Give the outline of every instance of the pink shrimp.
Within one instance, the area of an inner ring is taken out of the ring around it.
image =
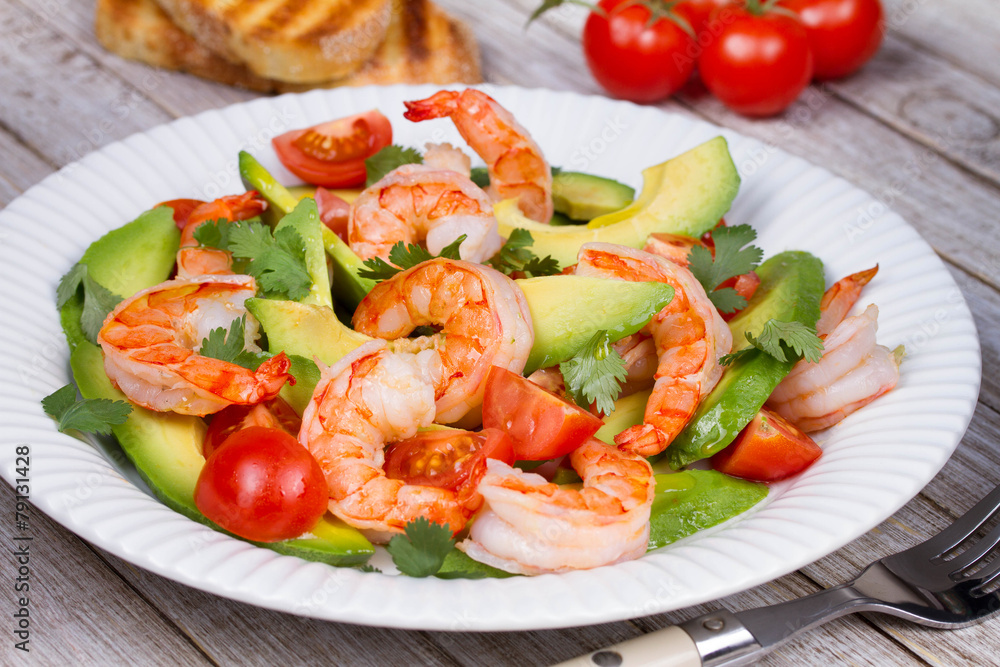
[[[878,272],[878,264],[875,267],[849,275],[836,283],[825,292],[821,302],[821,316],[816,325],[817,335],[824,336],[832,332],[844,319],[859,297],[863,287],[870,282]]]
[[[530,313],[523,293],[510,278],[487,266],[461,261],[438,258],[420,264],[378,284],[360,303],[353,316],[353,325],[357,331],[374,337],[393,340],[393,350],[411,350],[435,348],[440,355],[441,371],[435,386],[437,406],[436,421],[453,424],[482,404],[486,374],[494,364],[515,372],[522,372],[534,340]],[[411,340],[406,338],[418,326],[440,327],[440,333]]]
[[[431,119],[450,117],[461,135],[474,151],[485,161],[491,179],[488,191],[495,201],[517,197],[520,210],[528,217],[547,224],[553,214],[551,170],[538,145],[508,111],[487,94],[473,89],[466,89],[460,93],[455,91],[441,91],[423,100],[405,102],[407,119],[418,122]]]
[[[224,250],[200,247],[194,236],[194,231],[206,221],[215,220],[224,220],[231,221],[244,220],[257,216],[267,208],[267,202],[260,197],[256,191],[250,191],[240,195],[228,196],[200,205],[191,212],[182,230],[180,245],[177,257],[177,278],[184,279],[202,275],[219,275],[232,274],[232,259],[230,253]]]
[[[570,454],[570,463],[584,481],[582,490],[568,489],[547,481],[539,475],[520,471],[496,460],[487,460],[487,472],[477,488],[484,498],[483,508],[472,525],[468,538],[457,546],[474,559],[509,572],[531,574],[593,568],[638,558],[645,553],[649,536],[649,518],[656,484],[650,465],[641,457],[618,450],[595,439],[590,439]]]
[[[361,259],[376,257],[387,259],[392,246],[398,242],[413,244],[424,242],[431,254],[439,254],[441,250],[464,234],[466,238],[459,247],[460,256],[468,261],[483,262],[497,253],[503,244],[488,196],[468,178],[450,170],[436,169],[426,165],[404,165],[390,173],[361,193],[351,206],[348,228],[348,244]]]
[[[98,335],[98,342],[103,348],[106,374],[133,402],[152,410],[202,416],[214,413],[230,405],[252,405],[274,397],[289,378],[290,360],[282,353],[265,362],[255,371],[231,363],[197,354],[202,342],[214,328],[228,328],[233,321],[246,315],[244,349],[260,351],[254,343],[258,323],[244,311],[244,301],[256,294],[256,283],[251,276],[231,275],[168,281],[141,291],[120,303],[107,317]]]
[[[731,350],[732,334],[700,284],[688,270],[661,257],[627,247],[603,243],[590,243],[582,246],[578,256],[577,274],[623,280],[664,282],[674,286],[674,299],[658,313],[645,328],[655,342],[658,359],[654,387],[645,411],[644,423],[627,429],[616,436],[615,441],[622,449],[647,456],[663,451],[691,418],[701,399],[715,386],[723,372],[717,360]]]
[[[321,378],[304,413],[298,441],[310,451],[325,474],[330,493],[329,510],[348,524],[366,531],[371,539],[381,542],[402,531],[407,523],[419,517],[448,526],[454,531],[460,531],[483,500],[474,490],[458,492],[442,488],[409,484],[401,480],[387,478],[384,468],[384,449],[387,444],[412,437],[420,427],[431,423],[435,415],[434,380],[437,367],[436,351],[429,350],[416,354],[390,352],[385,341],[369,341],[322,371]]]

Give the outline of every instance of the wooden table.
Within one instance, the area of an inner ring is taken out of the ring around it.
[[[194,590],[141,570],[86,543],[36,511],[34,521],[31,653],[25,657],[12,649],[10,616],[1,626],[3,664],[51,664],[300,664],[547,664],[682,620],[721,605],[736,610],[799,596],[844,581],[867,562],[913,544],[947,524],[1000,481],[1000,224],[1000,37],[1000,6],[993,0],[885,0],[890,29],[880,53],[861,74],[823,89],[814,88],[784,117],[763,121],[739,118],[705,94],[687,93],[661,107],[730,127],[813,161],[861,186],[898,211],[925,236],[948,265],[972,309],[982,341],[984,369],[979,405],[966,437],[942,472],[900,512],[857,541],[794,574],[709,605],[630,621],[563,630],[509,633],[409,632],[322,622],[257,608]],[[249,99],[253,94],[126,62],[102,50],[92,35],[92,2],[61,0],[0,0],[0,206],[58,168],[107,143],[180,116]],[[447,0],[442,3],[472,24],[481,42],[486,78],[492,82],[600,93],[582,61],[578,37],[582,18],[578,8],[559,9],[524,32],[525,18],[537,0],[495,0],[475,3]],[[766,658],[765,664],[997,664],[998,621],[954,633],[928,630],[883,617],[852,617],[831,623]],[[3,586],[3,609],[14,609],[12,586]],[[3,507],[13,506],[13,491],[0,483]],[[0,522],[5,545],[10,543],[11,520]],[[3,558],[4,581],[13,570],[12,558]]]

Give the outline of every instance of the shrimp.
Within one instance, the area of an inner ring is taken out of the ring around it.
[[[469,179],[453,171],[437,169],[424,165],[405,165],[391,172],[361,193],[352,204],[348,224],[348,242],[352,250],[362,259],[377,257],[387,259],[391,246],[401,241],[411,245],[425,240],[428,251],[435,254],[464,234],[466,238],[459,247],[460,258],[474,262],[482,262],[496,254],[503,244],[488,196]]]
[[[510,278],[487,266],[456,260],[437,258],[422,263],[376,285],[357,307],[353,319],[354,329],[373,337],[392,340],[395,351],[412,351],[433,348],[439,352],[441,368],[435,386],[436,422],[453,423],[481,405],[486,375],[492,366],[499,366],[518,373],[522,371],[534,341],[531,315],[523,293]],[[440,327],[440,333],[410,340],[405,338],[418,326]]]
[[[464,527],[468,519],[481,503],[481,497],[475,494],[463,497],[448,489],[407,484],[400,480],[388,478],[384,470],[384,448],[386,444],[412,437],[419,427],[432,423],[435,413],[434,377],[437,369],[436,350],[427,350],[416,354],[391,352],[385,341],[369,341],[324,369],[304,414],[298,440],[313,456],[323,471],[329,488],[329,510],[352,526],[368,531],[371,539],[385,542],[391,534],[402,532],[408,522],[420,517],[448,526],[456,532]]]
[[[197,354],[202,342],[214,328],[228,328],[233,321],[246,315],[244,350],[261,351],[254,342],[257,334],[257,322],[245,312],[244,301],[256,293],[256,283],[250,275],[225,276],[204,276],[188,280],[171,280],[143,290],[120,303],[107,317],[98,335],[98,342],[103,350],[106,374],[132,402],[152,410],[202,416],[214,413],[232,404],[252,405],[274,397],[289,378],[290,360],[282,353],[266,361],[255,372],[235,364]]]
[[[571,464],[584,481],[582,490],[568,489],[547,481],[539,475],[514,469],[501,461],[490,459],[478,489],[484,499],[483,508],[470,528],[469,537],[457,546],[475,560],[513,573],[534,574],[592,568],[634,559],[644,554],[648,545],[650,513],[656,484],[650,464],[640,457],[619,450],[594,439],[590,439],[570,454]]]
[[[488,95],[478,90],[467,89],[462,92],[441,91],[424,100],[405,102],[407,110],[403,116],[415,122],[444,117],[450,117],[461,135],[474,151],[485,161],[491,179],[488,191],[495,201],[517,197],[520,210],[530,218],[543,223],[548,223],[553,213],[551,170],[538,145],[509,112]]]
[[[259,197],[257,191],[250,191],[240,195],[228,196],[198,206],[191,212],[182,230],[179,250],[177,257],[177,278],[185,279],[201,275],[219,275],[232,274],[232,258],[229,252],[221,249],[200,247],[194,236],[195,230],[203,223],[212,220],[224,220],[231,221],[244,220],[257,216],[267,208],[267,202]]]
[[[871,281],[878,271],[878,264],[875,267],[849,275],[836,283],[825,292],[820,305],[821,315],[816,325],[817,335],[824,336],[831,333],[844,319],[858,298],[863,287]]]
[[[673,300],[651,319],[644,330],[652,336],[658,359],[653,390],[645,411],[644,423],[627,429],[616,436],[615,441],[622,449],[645,456],[656,454],[664,450],[691,418],[699,402],[717,383],[723,371],[717,360],[731,350],[732,334],[700,284],[688,270],[661,257],[627,247],[603,243],[590,243],[581,246],[576,274],[632,281],[656,281],[668,283],[676,289]]]
[[[807,433],[827,428],[892,389],[898,382],[902,348],[892,351],[876,343],[878,309],[873,303],[860,315],[848,318],[838,325],[824,340],[825,350],[819,363],[800,361],[777,387],[768,400],[768,406]]]
[[[471,160],[464,152],[448,143],[427,143],[425,147],[424,164],[439,169],[451,170],[462,175],[468,179],[471,175]]]

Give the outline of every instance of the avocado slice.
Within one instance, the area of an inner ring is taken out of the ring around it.
[[[306,269],[312,280],[309,293],[301,302],[332,308],[333,304],[323,236],[323,231],[327,228],[320,220],[315,201],[309,197],[298,202],[292,211],[282,217],[275,227],[275,232],[286,227],[291,227],[299,233],[305,244]]]
[[[532,315],[535,340],[524,370],[526,375],[538,369],[554,365],[570,358],[599,331],[608,329],[614,341],[638,331],[673,298],[674,290],[667,284],[655,282],[630,282],[572,275],[556,275],[517,280],[517,284],[524,293]]]
[[[691,420],[665,451],[670,467],[676,470],[702,458],[706,458],[725,448],[754,417],[778,384],[789,372],[797,360],[781,361],[759,350],[754,350],[728,367],[715,388],[703,400]],[[825,284],[822,261],[809,253],[800,251],[786,251],[767,260],[756,270],[762,281],[746,308],[729,322],[733,335],[733,352],[750,346],[744,334],[759,335],[764,323],[772,318],[782,321],[797,321],[811,327],[815,326],[820,314],[819,307]]]
[[[78,262],[87,265],[88,274],[100,284],[118,296],[128,298],[140,290],[167,280],[172,273],[180,240],[180,232],[173,219],[172,209],[166,207],[158,207],[143,213],[135,220],[109,232],[91,244]],[[60,312],[60,320],[71,351],[79,344],[87,340],[81,327],[80,318],[83,311],[84,297],[81,287],[75,296],[65,303]]]
[[[124,424],[113,426],[112,430],[126,454],[157,497],[170,508],[198,522],[217,528],[194,505],[194,489],[205,460],[201,452],[206,429],[205,422],[199,417],[151,411],[134,405],[133,410]],[[257,544],[280,553],[329,564],[347,566],[364,564],[374,551],[372,545],[360,532],[327,515],[312,531],[313,536],[281,542]],[[103,356],[99,347],[83,342],[71,354],[71,366],[75,380],[83,397],[128,400],[111,382],[104,371]]]
[[[352,313],[364,297],[376,284],[375,280],[359,277],[358,272],[364,268],[363,262],[340,237],[324,225],[322,232],[325,249],[332,261],[333,271],[332,287],[334,297]]]
[[[604,424],[596,433],[594,437],[610,445],[614,445],[614,437],[629,427],[642,424],[644,420],[645,409],[652,391],[647,390],[639,392],[617,399],[612,413],[603,418]]]
[[[729,209],[738,191],[740,180],[724,137],[717,137],[681,155],[643,171],[644,187],[638,199],[625,209],[593,219],[584,227],[551,226],[530,220],[521,214],[514,200],[506,200],[493,206],[501,235],[509,236],[515,228],[526,228],[534,237],[533,252],[540,257],[551,255],[562,267],[576,263],[579,249],[584,243],[600,241],[641,249],[650,233],[671,233],[697,237],[714,227]]]
[[[273,228],[281,219],[295,209],[299,199],[291,194],[286,187],[281,184],[250,154],[245,151],[240,151],[238,158],[239,169],[242,181],[247,190],[256,190],[269,204],[268,209],[262,214],[262,218]]]
[[[330,307],[287,301],[252,298],[245,302],[247,310],[257,319],[267,336],[269,351],[276,353],[284,351],[292,361],[290,372],[297,379],[294,386],[287,385],[281,389],[281,395],[300,415],[310,399],[314,389],[320,378],[320,371],[312,359],[317,358],[325,364],[332,364],[346,354],[363,344],[373,339],[349,328],[340,322]]]
[[[565,215],[572,220],[587,221],[623,209],[633,203],[636,190],[615,180],[581,172],[561,171],[553,176],[552,187],[552,198],[555,211]]]
[[[767,485],[734,478],[712,470],[690,470],[669,474],[655,474],[656,488],[650,518],[650,537],[647,550],[659,548],[701,530],[717,525],[746,511],[764,499],[769,494]]]

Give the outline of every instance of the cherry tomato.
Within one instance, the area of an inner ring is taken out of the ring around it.
[[[351,187],[363,184],[366,177],[365,160],[392,142],[392,130],[389,120],[376,109],[367,112],[316,125],[312,127],[283,134],[271,140],[282,164],[298,177],[311,184],[327,187]]]
[[[814,78],[824,80],[844,77],[856,71],[874,55],[880,46],[885,29],[884,11],[880,0],[782,0],[781,4],[796,14],[805,26],[814,59]]]
[[[159,203],[153,208],[164,207],[170,207],[173,211],[173,216],[175,223],[179,229],[183,229],[186,225],[191,214],[194,210],[207,203],[201,200],[189,199],[176,199]]]
[[[677,12],[683,16],[689,23],[694,33],[700,37],[703,32],[709,27],[710,21],[715,10],[725,5],[730,4],[733,0],[683,0],[676,5]]]
[[[629,0],[600,0],[598,6],[601,11],[592,12],[587,19],[582,36],[583,49],[589,67],[594,77],[608,92],[617,97],[637,102],[653,102],[670,96],[685,84],[693,71],[696,56],[694,39],[671,18],[662,15],[654,18],[649,6]]]
[[[337,234],[346,242],[350,209],[350,205],[347,201],[330,191],[322,187],[317,187],[315,194],[315,199],[321,220],[329,229]]]
[[[727,6],[717,12],[728,12],[727,20],[721,24],[718,36],[704,47],[698,62],[702,78],[707,88],[727,106],[737,112],[751,116],[766,116],[779,113],[791,104],[808,84],[813,74],[813,59],[805,28],[796,18],[773,10],[762,10],[758,0],[749,1],[746,6]]]
[[[601,419],[517,374],[499,367],[492,367],[486,380],[483,407],[483,427],[501,429],[510,435],[516,460],[547,460],[568,454],[593,435],[603,424]]]
[[[733,443],[712,457],[711,462],[714,469],[729,475],[756,481],[769,482],[781,480],[802,471],[814,462],[822,453],[821,448],[806,434],[777,414],[762,408],[751,422],[742,430]]]
[[[720,284],[716,289],[731,287],[748,302],[749,302],[759,286],[761,282],[759,275],[754,271],[749,271],[751,272],[730,278]],[[740,312],[740,309],[731,313],[720,313],[723,319],[728,322]]]
[[[328,501],[328,488],[322,470],[307,450],[298,443],[295,438],[281,429],[252,426],[235,432],[208,458],[196,484],[194,500],[197,507],[207,518],[233,534],[256,542],[270,542],[296,538],[311,529],[325,513]]]
[[[499,459],[511,466],[515,460],[509,437],[500,430],[486,428],[479,432],[459,431],[451,429],[420,432],[412,438],[396,443],[387,451],[384,467],[388,478],[402,480],[410,484],[439,487],[458,492],[474,490],[485,471],[487,458]]]
[[[258,426],[281,429],[293,436],[297,435],[301,425],[301,419],[291,406],[279,396],[257,405],[231,405],[212,416],[203,444],[203,455],[207,458],[222,445],[225,440],[236,431],[252,426]]]

